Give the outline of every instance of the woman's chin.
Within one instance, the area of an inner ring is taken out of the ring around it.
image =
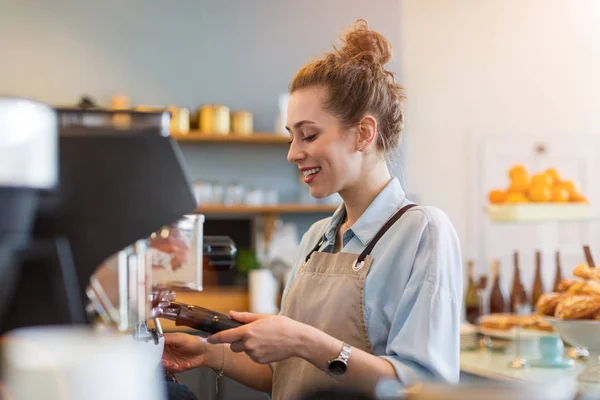
[[[329,191],[323,190],[322,188],[314,187],[310,186],[310,193],[313,198],[318,199],[322,199],[327,197],[333,194]]]

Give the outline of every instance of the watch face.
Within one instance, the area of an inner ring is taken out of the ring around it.
[[[329,365],[329,370],[332,375],[336,375],[337,376],[342,375],[346,372],[347,368],[347,364],[342,361],[338,360],[333,360]]]

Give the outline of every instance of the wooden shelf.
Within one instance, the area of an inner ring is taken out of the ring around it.
[[[172,133],[171,136],[172,137],[179,142],[219,143],[256,144],[288,144],[290,140],[289,137],[274,133],[266,132],[256,132],[250,135],[245,135],[232,133],[225,135],[200,133],[198,132],[192,131],[188,134],[182,134]]]
[[[333,213],[336,209],[338,205],[328,204],[285,204],[258,206],[236,205],[232,206],[220,205],[216,204],[211,206],[207,204],[198,208],[196,212],[204,214],[257,214],[308,213]]]

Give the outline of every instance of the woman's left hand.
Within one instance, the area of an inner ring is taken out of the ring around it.
[[[300,341],[298,339],[303,324],[284,316],[265,315],[231,311],[230,315],[232,319],[244,323],[241,327],[230,329],[211,335],[207,340],[210,344],[225,343],[230,343],[232,352],[244,352],[255,362],[262,364],[281,361],[293,356],[297,356]]]

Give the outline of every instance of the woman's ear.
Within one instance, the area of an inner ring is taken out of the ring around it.
[[[374,140],[376,136],[377,128],[377,120],[373,116],[365,115],[361,120],[358,125],[357,144],[357,151],[365,151],[369,149]]]

